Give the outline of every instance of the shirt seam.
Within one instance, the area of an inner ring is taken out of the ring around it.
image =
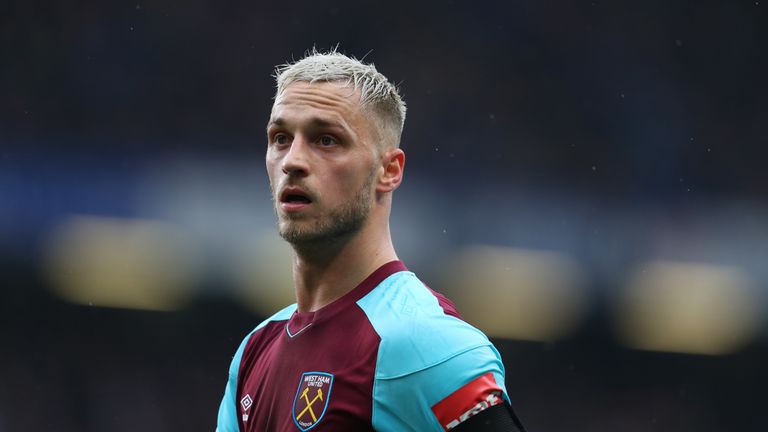
[[[411,371],[404,372],[399,374],[388,376],[374,376],[375,380],[392,380],[402,378],[425,370],[434,367],[451,359],[457,356],[465,353],[475,349],[491,345],[490,341],[472,345],[467,347],[454,353],[422,367]]]

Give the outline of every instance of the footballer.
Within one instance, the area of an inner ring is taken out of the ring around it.
[[[524,431],[513,411],[505,385],[503,363],[497,350],[481,331],[464,322],[451,301],[428,287],[399,260],[392,243],[389,222],[393,194],[403,180],[406,153],[399,146],[407,108],[397,88],[372,66],[334,51],[323,53],[313,51],[299,61],[277,67],[277,89],[267,128],[266,164],[280,234],[293,248],[292,264],[296,303],[274,314],[250,331],[235,352],[218,415],[218,432],[287,431]]]

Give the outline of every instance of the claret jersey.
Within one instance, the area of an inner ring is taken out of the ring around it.
[[[499,354],[483,333],[463,321],[450,301],[427,287],[398,260],[382,266],[349,293],[315,312],[299,313],[293,304],[261,323],[243,340],[231,363],[228,380],[218,416],[218,432],[287,431],[447,431],[486,408],[509,400],[504,385],[504,370]]]

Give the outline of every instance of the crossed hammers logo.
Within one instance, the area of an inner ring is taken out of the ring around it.
[[[318,420],[315,414],[312,409],[312,406],[318,399],[323,400],[323,393],[321,388],[318,389],[316,394],[314,398],[310,401],[308,397],[309,386],[302,392],[301,397],[306,401],[307,405],[301,412],[297,415],[296,420],[300,420],[303,415],[308,411],[313,420],[313,422],[317,422]]]

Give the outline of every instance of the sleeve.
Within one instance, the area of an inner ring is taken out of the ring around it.
[[[500,356],[491,344],[473,348],[455,355],[442,362],[415,372],[396,377],[376,379],[374,385],[373,427],[378,431],[430,431],[439,432],[451,430],[472,416],[492,406],[510,402],[504,384],[504,371]]]
[[[238,375],[240,364],[245,347],[250,336],[242,341],[231,362],[228,374],[228,380],[225,388],[224,395],[219,408],[216,432],[239,432],[239,425],[237,415],[236,396]]]

